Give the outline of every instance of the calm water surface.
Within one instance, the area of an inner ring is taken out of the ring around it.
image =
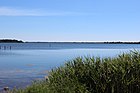
[[[77,57],[82,56],[95,56],[106,57],[110,56],[112,57],[116,56],[121,53],[136,49],[136,50],[140,50],[140,45],[138,44],[83,44],[55,43],[7,43],[9,44],[4,43],[0,43],[0,89],[1,89],[6,86],[12,88],[16,86],[17,87],[24,87],[30,84],[32,82],[31,81],[40,79],[44,78],[45,75],[47,75],[48,71],[52,69],[61,65],[64,65],[65,62]],[[6,46],[6,49],[4,49],[4,46]],[[11,45],[11,49],[10,51],[10,47]]]

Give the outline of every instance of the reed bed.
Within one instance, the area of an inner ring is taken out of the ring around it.
[[[15,89],[10,92],[13,93],[140,93],[140,53],[136,51],[132,51],[129,53],[125,53],[121,54],[116,57],[112,58],[110,57],[106,58],[94,57],[79,57],[73,60],[68,62],[63,66],[54,69],[50,72],[47,80],[37,81],[35,82],[30,86],[24,89]]]

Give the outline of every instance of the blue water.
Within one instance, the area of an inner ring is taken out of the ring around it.
[[[65,62],[77,57],[82,56],[95,56],[106,57],[110,56],[112,57],[116,56],[121,53],[136,49],[136,50],[140,50],[140,45],[138,44],[86,44],[58,43],[7,43],[9,44],[4,43],[0,43],[0,89],[1,89],[6,86],[12,88],[16,86],[17,87],[24,87],[32,83],[31,82],[31,81],[40,79],[44,78],[44,76],[48,74],[48,70],[49,71],[53,68],[55,68],[61,65],[64,65]],[[6,48],[3,47],[6,46]],[[10,48],[11,46],[11,50]]]

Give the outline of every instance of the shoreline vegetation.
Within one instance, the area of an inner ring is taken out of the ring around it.
[[[130,53],[124,53],[112,58],[112,57],[103,58],[97,57],[79,57],[66,63],[65,65],[51,70],[49,73],[48,77],[46,77],[46,80],[36,81],[31,85],[27,87],[24,89],[14,89],[9,93],[139,93],[140,87],[140,52],[134,51],[130,51]]]
[[[11,39],[0,39],[0,43],[61,43],[59,44],[63,43],[76,44],[140,44],[140,42],[119,42],[121,41],[117,42],[25,42],[21,40]]]
[[[10,39],[0,39],[0,43],[22,43],[24,42],[20,40]]]

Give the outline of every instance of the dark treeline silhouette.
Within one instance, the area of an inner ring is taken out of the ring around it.
[[[22,43],[24,42],[20,40],[19,42],[19,40],[11,39],[0,39],[0,43]]]
[[[104,42],[102,43],[109,44],[140,44],[140,42]]]
[[[74,44],[140,44],[140,42],[119,42],[121,41],[117,42],[113,41],[115,42],[23,42],[22,40],[10,39],[0,39],[0,43],[61,43],[59,44],[63,43]]]
[[[140,44],[140,42],[24,42],[27,43],[52,43],[53,45],[53,43],[66,44]]]

